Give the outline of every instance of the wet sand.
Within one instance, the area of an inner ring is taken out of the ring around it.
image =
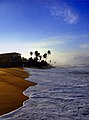
[[[21,68],[0,68],[0,115],[2,115],[12,111],[22,106],[24,101],[28,99],[28,97],[24,95],[23,96],[23,91],[27,90],[25,89],[28,88],[29,86],[33,86],[37,84],[33,82],[26,81],[25,78],[29,77],[29,74],[26,72]]]

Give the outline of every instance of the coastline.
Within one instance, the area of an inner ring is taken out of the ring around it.
[[[23,106],[23,102],[27,100],[30,97],[25,96],[23,93],[29,86],[33,86],[37,84],[36,83],[27,81],[27,80],[24,79],[29,77],[29,75],[26,71],[25,72],[23,68],[0,68],[0,116],[1,116],[10,112],[17,109],[22,106]]]

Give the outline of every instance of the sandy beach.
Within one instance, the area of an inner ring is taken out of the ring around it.
[[[21,68],[0,68],[0,115],[2,115],[12,111],[22,106],[24,101],[28,99],[28,97],[24,95],[23,96],[23,91],[27,90],[25,89],[28,88],[29,86],[33,86],[37,84],[36,83],[30,82],[25,80],[25,78],[29,77],[29,74],[26,72]]]

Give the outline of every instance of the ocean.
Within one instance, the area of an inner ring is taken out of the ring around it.
[[[89,120],[89,66],[64,66],[62,67],[57,67],[49,69],[38,69],[26,68],[25,70],[29,72],[30,76],[31,77],[27,78],[28,81],[32,81],[38,83],[36,86],[29,87],[24,93],[25,95],[29,96],[29,100],[25,101],[23,106],[16,110],[10,113],[0,117],[0,120]]]

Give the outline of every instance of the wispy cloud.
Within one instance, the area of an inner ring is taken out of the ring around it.
[[[81,50],[74,52],[72,58],[70,56],[70,63],[73,64],[80,64],[89,65],[89,55],[88,55],[86,50],[84,51]]]
[[[46,1],[46,5],[49,9],[52,15],[58,18],[59,19],[61,19],[68,24],[76,24],[79,20],[79,16],[75,9],[74,9],[68,5],[67,4],[67,3],[55,0],[51,1]]]
[[[41,49],[42,47],[42,49],[46,48],[44,49],[48,48],[46,49],[51,48],[57,45],[62,45],[65,43],[63,41],[55,40],[48,39],[50,40],[46,40],[37,42],[32,41],[34,42],[30,41],[31,42],[21,42],[23,43],[17,42],[7,42],[9,43],[1,42],[0,44],[1,52],[15,51],[24,51],[22,52],[26,51],[29,51],[31,49],[35,50],[36,49]]]
[[[50,7],[51,14],[59,18],[59,17],[63,17],[62,18],[66,23],[71,24],[76,24],[78,22],[79,18],[78,14],[73,10],[72,11],[72,7],[71,9],[68,5],[64,5],[60,6],[61,5],[58,6]]]
[[[81,43],[80,48],[86,49],[89,49],[89,43],[84,43],[86,44],[82,44]]]

